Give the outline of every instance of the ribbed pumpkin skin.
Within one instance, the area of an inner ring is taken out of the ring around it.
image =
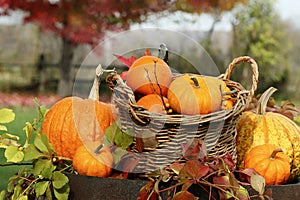
[[[284,149],[286,153],[290,158],[290,163],[292,167],[291,173],[291,177],[300,175],[300,131],[297,125],[292,121],[288,118],[278,113],[268,112],[264,115],[254,113],[250,111],[247,111],[242,114],[237,124],[237,165],[240,169],[244,167],[244,160],[246,153],[248,153],[250,149],[258,145],[266,144],[272,144],[276,146],[280,147]]]
[[[82,145],[82,141],[101,141],[107,127],[108,127],[114,122],[114,118],[112,110],[113,109],[112,105],[97,101],[89,99],[82,99],[78,97],[66,97],[58,102],[50,108],[45,117],[44,121],[42,125],[42,133],[46,134],[51,144],[52,144],[58,155],[64,157],[72,159],[75,152],[78,147]]]
[[[170,84],[167,97],[171,108],[178,113],[191,115],[200,114],[206,114],[220,110],[222,105],[222,92],[225,92],[226,85],[225,82],[214,77],[206,76],[196,76],[185,74],[185,75],[178,77]],[[195,83],[191,80],[192,76],[196,78],[199,84],[200,88],[194,88]]]
[[[98,147],[100,143],[90,143],[90,142],[85,144],[86,146],[83,145],[78,148],[75,153],[73,160],[73,166],[76,171],[80,174],[89,176],[106,177],[110,176],[111,172],[112,172],[113,158],[109,148],[107,146],[103,146],[100,150],[97,155],[93,155],[92,152]]]
[[[264,145],[260,145],[256,146],[249,151],[246,155],[245,160],[245,168],[251,168],[255,169],[258,173],[264,177],[267,185],[280,185],[285,183],[288,181],[290,174],[290,161],[289,156],[282,152],[278,152],[273,160],[271,157],[273,151],[278,148],[274,145],[270,144],[262,144]]]

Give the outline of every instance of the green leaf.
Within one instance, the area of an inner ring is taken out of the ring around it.
[[[53,164],[51,160],[45,159],[39,159],[39,161],[38,159],[34,165],[33,174],[36,176],[41,175],[45,178],[50,178],[48,179],[52,178],[52,173],[55,169],[56,168]]]
[[[105,143],[109,143],[108,146],[112,143],[119,147],[123,148],[121,149],[125,149],[128,147],[132,144],[133,140],[132,134],[128,131],[124,133],[120,128],[118,125],[118,123],[114,122],[111,126],[107,128],[105,134],[107,138],[105,140],[107,139],[110,142],[105,141]]]
[[[19,137],[18,136],[6,133],[4,133],[0,135],[0,148],[7,148],[9,146],[16,146],[16,147],[20,146],[20,144],[14,140],[19,140]]]
[[[116,164],[119,163],[123,156],[127,154],[128,153],[127,151],[122,149],[123,148],[116,148],[112,153],[114,159],[114,163]]]
[[[37,98],[34,98],[34,101],[37,106],[38,106],[39,116],[40,119],[43,119],[49,110],[49,108],[48,110],[45,106],[41,105],[40,104]]]
[[[60,189],[54,188],[54,194],[57,199],[62,200],[68,200],[68,198],[70,190],[70,186],[67,184],[66,184],[61,188]]]
[[[57,171],[53,173],[52,182],[54,188],[59,189],[63,188],[69,181],[68,177],[62,173]]]
[[[248,200],[249,198],[249,194],[247,189],[240,185],[238,191],[237,189],[236,194],[235,196],[240,200]]]
[[[12,122],[15,118],[15,114],[13,110],[5,108],[1,108],[3,109],[0,109],[0,123],[8,123]]]
[[[35,145],[31,144],[29,144],[24,150],[24,161],[29,161],[37,159],[43,157],[47,156],[46,155],[42,153],[37,149]]]
[[[23,195],[19,196],[17,200],[28,200],[28,196],[26,195]]]
[[[14,188],[12,197],[11,198],[12,200],[16,200],[20,197],[22,189],[20,185],[16,185]]]
[[[7,160],[7,162],[11,162],[15,163],[20,162],[23,160],[24,156],[24,155],[23,151],[20,151],[18,147],[12,146],[8,146],[5,151],[5,156]]]
[[[7,131],[7,127],[3,125],[0,125],[0,131]]]
[[[52,191],[50,187],[49,186],[46,190],[46,198],[50,200],[51,198],[52,200]]]
[[[35,187],[36,197],[38,197],[44,195],[44,194],[49,186],[50,181],[42,181],[37,183],[36,182]]]
[[[0,200],[4,200],[5,199],[6,191],[4,190],[3,189],[0,193]]]
[[[260,176],[262,175],[254,174],[256,175],[252,175],[250,179],[250,181],[252,188],[256,190],[259,194],[263,195],[264,193],[265,185],[265,181],[264,177]]]
[[[25,130],[26,136],[25,146],[24,144],[25,148],[29,143],[31,139],[33,134],[33,129],[34,131],[32,124],[28,122],[26,122],[26,126],[22,129]]]
[[[19,140],[20,139],[19,136],[13,135],[8,133],[4,133],[0,135],[0,139],[8,139]]]
[[[47,137],[43,134],[36,134],[34,141],[34,144],[41,152],[49,154],[50,153],[48,147],[49,147],[49,143]]]

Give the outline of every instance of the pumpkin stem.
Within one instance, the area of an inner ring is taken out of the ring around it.
[[[257,114],[265,115],[266,113],[267,104],[269,99],[272,95],[277,89],[273,87],[271,87],[265,91],[261,96],[258,101],[258,104],[256,110]]]
[[[196,77],[191,77],[190,79],[194,82],[194,86],[193,87],[197,88],[201,88],[200,87],[199,83]]]
[[[115,69],[109,70],[104,70],[101,65],[102,64],[99,64],[96,69],[95,72],[95,76],[94,81],[92,87],[90,91],[89,97],[88,98],[90,99],[97,100],[101,99],[99,97],[100,93],[99,95],[99,89],[101,82],[101,77],[104,72],[115,72]]]
[[[103,148],[104,144],[100,144],[94,151],[95,156],[96,155],[100,153],[98,152]]]
[[[285,151],[281,148],[276,148],[272,153],[270,157],[270,160],[275,160],[276,158],[276,154],[280,152],[284,152]]]

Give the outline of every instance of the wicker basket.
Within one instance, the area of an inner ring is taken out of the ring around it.
[[[224,80],[229,88],[235,92],[231,95],[235,98],[235,103],[233,107],[227,110],[223,110],[203,115],[162,114],[152,113],[142,107],[137,105],[134,93],[122,80],[118,74],[112,72],[107,78],[107,83],[113,91],[113,95],[112,99],[117,106],[119,110],[122,131],[131,130],[134,136],[134,144],[132,148],[139,162],[134,171],[140,173],[153,171],[166,166],[179,158],[182,154],[182,144],[186,144],[194,138],[204,139],[209,156],[221,156],[230,153],[235,160],[236,158],[236,145],[235,141],[236,133],[235,126],[239,115],[249,103],[257,87],[258,79],[258,68],[255,60],[247,56],[235,58],[224,73],[217,78]],[[229,79],[233,69],[239,64],[243,62],[249,63],[252,69],[252,86],[250,90],[247,90],[240,84]],[[141,138],[147,142],[141,144],[140,145]]]

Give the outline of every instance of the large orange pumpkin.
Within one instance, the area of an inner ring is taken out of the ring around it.
[[[267,144],[272,144],[276,146],[280,147],[284,149],[286,153],[290,158],[291,170],[291,174],[290,178],[292,179],[300,175],[300,130],[298,126],[291,120],[285,116],[281,114],[272,112],[266,112],[266,107],[268,100],[273,93],[276,89],[272,87],[263,93],[259,100],[258,105],[256,112],[250,111],[246,111],[241,115],[239,119],[236,127],[237,133],[237,139],[236,137],[237,145],[237,165],[240,169],[244,167],[244,162],[245,156],[249,151],[252,148],[258,145]]]
[[[150,94],[161,94],[165,97],[167,93],[168,87],[172,80],[172,74],[170,69],[167,63],[166,63],[161,59],[157,57],[153,56],[142,56],[134,62],[128,71],[126,81],[127,84],[134,92],[145,95]]]
[[[222,107],[223,93],[227,92],[226,86],[225,82],[215,77],[194,75],[190,74],[187,74],[180,76],[173,80],[169,87],[168,93],[167,97],[171,108],[178,113],[191,115],[200,114],[206,114],[220,110]]]
[[[112,171],[113,160],[113,156],[111,152],[109,147],[102,145],[98,142],[88,142],[81,146],[76,150],[73,160],[73,166],[76,171],[80,174],[89,176],[106,177],[110,176],[110,175]]]
[[[114,121],[113,110],[114,109],[113,105],[101,102],[97,100],[88,99],[84,99],[77,97],[66,97],[58,102],[50,108],[46,115],[42,125],[42,133],[46,134],[50,142],[53,146],[59,156],[61,156],[72,159],[75,152],[78,147],[82,145],[82,141],[102,141],[102,138],[105,133],[105,129],[111,125]]]

